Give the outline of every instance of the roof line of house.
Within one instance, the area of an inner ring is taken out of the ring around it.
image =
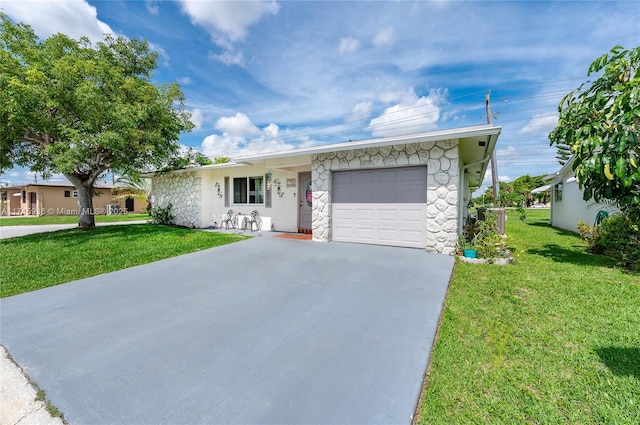
[[[546,181],[551,181],[552,185],[558,181],[562,180],[562,177],[567,169],[573,170],[572,169],[575,158],[576,157],[572,155],[561,168],[561,169],[553,173],[547,174],[542,178]]]
[[[28,183],[9,186],[4,187],[0,187],[0,190],[14,190],[23,189],[30,186],[37,187],[56,187],[71,188],[75,189],[75,187],[72,183],[58,182],[43,182],[39,183]],[[100,183],[94,185],[93,189],[113,189],[116,187],[109,183]]]
[[[500,133],[502,127],[489,124],[473,126],[396,136],[358,141],[345,142],[279,151],[233,158],[232,162],[226,163],[191,167],[169,171],[173,173],[178,173],[235,167],[246,165],[265,160],[290,157],[324,153],[328,152],[388,146],[410,143],[431,142],[435,141],[487,136],[496,138]],[[141,175],[145,177],[150,177],[160,173],[152,172]]]
[[[234,158],[234,162],[239,163],[247,163],[271,159],[280,158],[297,155],[304,155],[356,149],[363,149],[373,147],[379,147],[410,143],[415,143],[471,137],[488,136],[500,134],[501,127],[499,127],[487,124],[478,126],[467,127],[451,129],[397,136],[339,143],[301,148],[284,151],[261,154]]]

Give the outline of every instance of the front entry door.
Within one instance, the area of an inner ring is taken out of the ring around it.
[[[299,205],[298,224],[299,232],[304,233],[311,233],[312,225],[312,186],[311,173],[309,172],[299,173],[298,201]]]
[[[129,214],[134,212],[134,198],[130,197],[129,197],[125,199],[125,208]]]

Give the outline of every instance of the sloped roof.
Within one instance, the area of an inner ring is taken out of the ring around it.
[[[46,181],[35,183],[28,183],[0,188],[0,190],[12,190],[23,189],[28,186],[35,187],[56,187],[71,188],[75,188],[74,185],[67,180],[63,181]],[[101,182],[97,182],[94,184],[94,188],[99,189],[113,189],[114,185],[110,183]]]
[[[249,165],[265,161],[289,158],[295,159],[292,163],[298,164],[304,162],[311,164],[311,155],[331,152],[389,146],[404,144],[450,140],[459,140],[459,145],[461,162],[469,174],[471,186],[479,186],[484,178],[490,156],[494,149],[502,127],[490,125],[480,125],[427,132],[358,141],[352,141],[257,154],[236,157],[229,163],[192,167],[171,171],[171,173],[178,173],[205,170],[210,170]],[[148,173],[143,176],[152,176],[156,173]]]
[[[552,185],[546,185],[539,187],[532,190],[531,191],[530,193],[533,194],[541,193],[550,190],[551,186]]]

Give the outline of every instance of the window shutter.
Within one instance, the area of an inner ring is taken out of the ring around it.
[[[224,207],[228,207],[230,206],[229,195],[229,177],[227,176],[225,177],[224,178]]]
[[[265,204],[265,208],[271,208],[272,206],[272,182],[270,178],[269,174],[265,174],[265,196],[264,200]]]

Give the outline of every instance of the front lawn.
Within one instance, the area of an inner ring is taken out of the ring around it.
[[[507,223],[510,244],[518,250],[517,263],[510,266],[477,265],[457,262],[446,300],[425,388],[418,408],[416,424],[494,423],[553,424],[640,424],[640,275],[627,273],[616,267],[614,260],[585,252],[585,245],[575,234],[548,227],[549,210],[527,210],[527,221],[521,223],[512,212]]]
[[[72,215],[70,216],[52,216],[30,217],[0,217],[0,226],[37,225],[62,224],[78,224],[78,215]],[[147,214],[119,214],[115,215],[95,215],[95,223],[131,221],[146,220],[150,220],[150,216]]]
[[[172,227],[144,224],[130,224],[126,225],[97,227],[91,231],[72,229],[0,240],[0,257],[3,263],[0,268],[1,298],[39,289],[87,277],[118,270],[233,242],[247,238],[240,235],[212,233]]]

